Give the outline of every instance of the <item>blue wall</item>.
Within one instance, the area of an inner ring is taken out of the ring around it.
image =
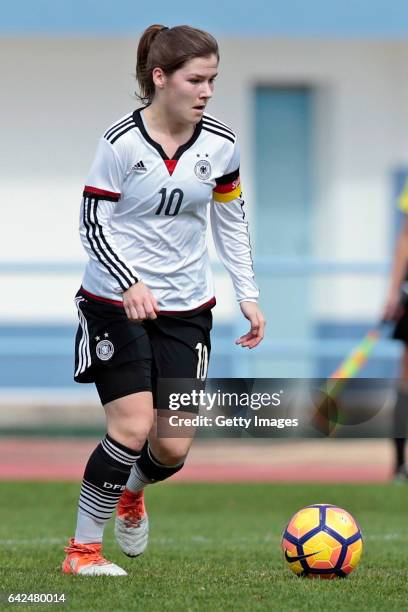
[[[260,86],[255,89],[255,110],[254,114],[255,154],[254,162],[256,207],[255,212],[256,223],[255,242],[257,255],[271,261],[277,258],[286,258],[299,261],[310,257],[311,219],[314,205],[312,183],[314,159],[312,142],[313,128],[313,92],[307,87]],[[282,338],[303,342],[311,339],[313,334],[311,314],[311,277],[300,275],[276,278],[262,275],[258,280],[263,308],[268,325],[268,333],[271,338]],[[290,372],[297,372],[296,377],[306,377],[310,375],[311,367],[310,359],[300,356],[296,360],[292,356],[286,359],[282,358],[274,367],[276,377],[284,377]],[[271,366],[266,359],[263,367],[258,363],[257,377],[268,377]]]
[[[354,37],[382,37],[395,38],[408,36],[408,2],[404,0],[355,0],[347,2],[320,0],[268,0],[233,0],[194,2],[190,0],[158,1],[148,3],[130,0],[23,0],[6,1],[1,4],[0,34],[45,34],[50,35],[73,34],[122,34],[135,35],[152,23],[163,23],[170,26],[187,23],[206,29],[218,35],[242,36],[251,35]]]

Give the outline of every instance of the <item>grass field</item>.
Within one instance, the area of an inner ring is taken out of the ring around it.
[[[6,605],[4,593],[65,593],[68,603],[48,605],[32,604],[9,606],[15,610],[39,609],[176,611],[193,610],[292,610],[328,611],[333,609],[350,610],[408,610],[408,530],[407,525],[408,487],[395,485],[249,484],[167,484],[150,487],[147,496],[151,519],[151,544],[144,556],[134,560],[126,558],[115,545],[111,523],[106,534],[105,555],[129,571],[128,578],[80,578],[61,575],[59,567],[63,556],[62,547],[73,531],[75,509],[79,487],[77,483],[13,483],[1,482],[0,524],[0,587],[3,599],[0,608]],[[280,546],[281,533],[289,517],[301,507],[315,502],[332,503],[346,508],[356,517],[362,527],[365,544],[363,559],[358,569],[348,579],[332,581],[298,579],[284,566]]]

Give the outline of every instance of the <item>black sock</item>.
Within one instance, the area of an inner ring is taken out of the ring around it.
[[[104,527],[106,523],[111,517],[121,494],[125,487],[132,466],[140,455],[140,451],[134,451],[115,441],[107,434],[91,455],[86,466],[81,488],[79,503],[78,522],[75,538],[77,542],[92,542],[101,541]]]
[[[168,466],[163,464],[156,459],[153,454],[147,441],[142,449],[140,456],[133,466],[127,485],[127,488],[131,491],[136,492],[144,488],[147,484],[151,484],[155,482],[162,481],[170,477],[182,469],[185,461],[173,466]]]
[[[136,462],[143,474],[153,482],[165,480],[176,473],[181,470],[184,464],[184,461],[174,466],[167,466],[158,461],[154,456],[148,443],[145,443],[142,449],[140,456]]]

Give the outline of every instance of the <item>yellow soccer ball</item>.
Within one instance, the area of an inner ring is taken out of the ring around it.
[[[329,579],[348,576],[357,566],[360,560],[363,548],[362,535],[359,526],[355,520],[346,510],[330,504],[313,504],[298,511],[290,520],[282,536],[282,546],[286,562],[291,570],[297,575],[312,578],[322,578]]]

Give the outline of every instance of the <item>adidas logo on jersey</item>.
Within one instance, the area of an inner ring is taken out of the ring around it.
[[[140,172],[146,172],[147,170],[142,160],[141,160],[135,164],[134,165],[131,169],[131,171]]]

